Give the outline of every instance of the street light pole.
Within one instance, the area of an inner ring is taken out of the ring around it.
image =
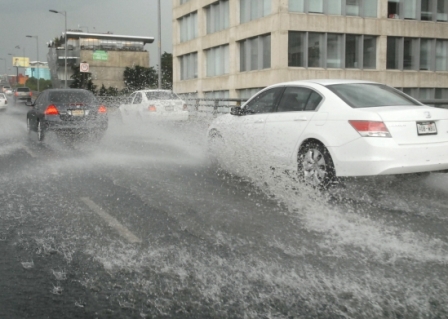
[[[18,63],[13,62],[13,66],[17,67],[16,68],[16,86],[18,86],[18,68],[19,68],[17,64]],[[11,56],[14,57],[14,55],[10,53],[7,54]]]
[[[38,38],[37,34],[36,36],[27,35],[26,37],[30,38],[34,38],[36,39],[37,53],[37,59],[36,63],[37,71],[37,91],[40,92],[39,82],[40,82],[39,65],[40,64],[39,57],[39,49],[38,42]]]
[[[4,62],[5,74],[7,74],[6,61],[6,59],[4,58],[0,58],[0,60],[4,60]]]
[[[159,39],[158,44],[159,57],[158,55],[159,60],[159,64],[158,81],[158,88],[161,89],[161,75],[162,71],[161,58],[161,7],[160,0],[158,0],[158,35]]]
[[[65,73],[64,78],[65,76],[65,82],[64,87],[67,88],[67,15],[66,11],[63,11],[49,10],[50,12],[59,14],[64,15],[65,21]]]

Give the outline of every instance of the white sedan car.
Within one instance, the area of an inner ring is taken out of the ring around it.
[[[7,109],[7,105],[8,101],[6,95],[4,93],[0,93],[0,112],[1,110],[5,110]]]
[[[209,147],[212,157],[218,157],[221,148],[230,150],[236,160],[251,161],[256,158],[269,167],[282,167],[288,170],[297,171],[300,179],[314,186],[327,186],[339,177],[389,175],[448,170],[448,110],[424,105],[411,97],[393,88],[379,83],[353,80],[309,80],[276,84],[266,88],[255,95],[241,107],[232,108],[231,113],[216,118],[211,124],[208,131]]]
[[[121,117],[124,122],[134,119],[139,119],[143,120],[147,119],[156,120],[170,120],[177,121],[188,120],[189,114],[186,103],[173,92],[169,90],[140,90],[132,93],[128,100],[130,102],[128,103],[120,105],[119,110]]]

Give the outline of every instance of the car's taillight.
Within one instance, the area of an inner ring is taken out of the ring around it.
[[[59,115],[59,112],[55,105],[49,105],[46,109],[44,113],[46,115]]]
[[[375,121],[353,120],[349,120],[349,122],[352,126],[361,136],[366,137],[391,137],[391,135],[386,126],[383,122],[379,121]]]
[[[183,104],[183,109],[184,111],[188,110],[187,104]]]
[[[156,109],[155,105],[149,105],[148,110],[148,111],[153,112],[157,111],[156,110]]]
[[[107,112],[107,108],[103,105],[101,105],[98,109],[98,113],[105,113]]]
[[[18,96],[18,92],[15,92],[14,95],[17,96]]]
[[[32,92],[30,90],[29,95],[32,96]]]

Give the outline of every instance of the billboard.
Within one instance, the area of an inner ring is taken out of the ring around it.
[[[13,57],[12,60],[12,65],[15,67],[29,67],[29,58],[27,57]]]

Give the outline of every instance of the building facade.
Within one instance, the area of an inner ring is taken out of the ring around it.
[[[448,99],[448,0],[201,0],[173,0],[173,83],[175,92],[195,94],[199,97],[247,98],[260,89],[272,84],[285,81],[324,78],[359,79],[381,82],[400,89],[418,99]]]
[[[152,43],[155,39],[152,37],[143,37],[137,36],[94,33],[87,33],[80,31],[67,31],[67,49],[62,41],[66,37],[60,39],[58,43],[52,42],[48,43],[49,51],[47,57],[48,65],[50,69],[53,88],[63,87],[65,80],[65,60],[67,60],[67,82],[69,86],[72,81],[73,68],[79,68],[82,62],[88,63],[92,81],[98,88],[102,86],[120,89],[124,89],[123,73],[126,67],[133,67],[138,65],[144,67],[149,67],[149,52],[144,49],[145,44]],[[67,51],[67,57],[64,56]]]

